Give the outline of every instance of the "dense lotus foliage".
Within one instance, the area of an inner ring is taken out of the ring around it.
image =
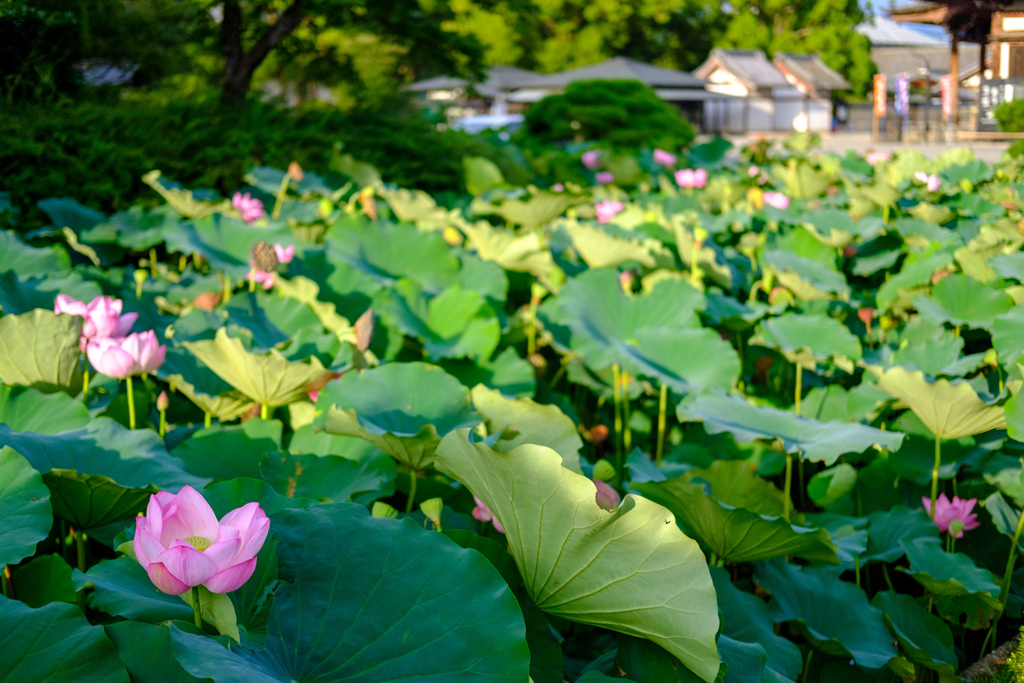
[[[781,682],[946,681],[1017,632],[1024,608],[1024,571],[1016,563],[1024,522],[1024,176],[1015,164],[988,166],[959,149],[931,161],[912,151],[866,157],[817,154],[798,136],[777,149],[732,150],[722,141],[635,156],[595,149],[580,158],[594,186],[510,187],[489,161],[466,158],[468,197],[439,199],[384,184],[373,168],[348,159],[345,174],[255,168],[232,198],[180,187],[153,171],[154,202],[106,217],[66,197],[40,202],[52,225],[32,231],[8,211],[0,242],[0,677],[14,681],[492,681]]]

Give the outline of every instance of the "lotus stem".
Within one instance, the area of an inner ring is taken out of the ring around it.
[[[126,378],[129,419],[129,429],[135,430],[136,425],[136,420],[133,389],[133,381],[131,375]]]
[[[932,472],[931,491],[930,517],[934,522],[936,510],[936,505],[938,490],[938,479],[941,460],[941,439],[937,434],[935,438],[934,459],[934,463]]]
[[[791,486],[793,457],[791,453],[786,452],[786,462],[784,484],[783,517],[788,522],[790,518],[791,496]]]
[[[1018,543],[1024,529],[1024,512],[1019,517],[1003,578],[1000,595],[1000,610],[996,615],[993,621],[992,627],[987,635],[982,648],[982,654],[985,655],[985,648],[990,639],[996,643],[996,630],[1000,619],[1005,610],[1008,600],[1011,585],[1018,547]]]
[[[813,654],[813,647],[809,647],[808,653],[806,658],[801,677],[801,681],[804,683],[807,683],[810,670],[810,666]]]
[[[85,536],[80,529],[71,528],[71,532],[75,540],[76,545],[77,563],[77,567],[79,571],[84,573],[86,569],[85,542]]]
[[[406,504],[405,513],[407,514],[411,514],[414,505],[417,483],[417,478],[415,470],[410,469],[409,473],[410,481],[410,489]]]
[[[157,257],[155,248],[150,248],[149,253],[150,264],[150,268],[153,279],[156,279],[158,275],[157,266]]]
[[[89,380],[90,376],[88,360],[85,360],[85,368],[83,376],[83,399],[87,405],[88,400]]]
[[[159,426],[159,435],[162,440],[165,436],[166,430],[166,410],[160,410],[159,413],[160,417]]]
[[[211,419],[211,415],[209,411],[204,411],[204,427],[207,428],[211,427],[212,420]]]
[[[256,284],[255,277],[253,277],[250,273],[249,282],[249,292],[253,294],[256,290]]]
[[[531,289],[531,294],[530,303],[528,309],[528,324],[527,331],[528,357],[532,356],[536,351],[536,316],[538,299]]]
[[[182,254],[179,259],[179,271],[183,274],[187,266],[188,260],[187,255]]]
[[[281,208],[283,204],[285,196],[291,177],[287,172],[284,177],[277,193],[274,208],[272,214],[272,219],[278,219],[280,214]]]
[[[231,278],[229,275],[221,273],[222,283],[222,302],[227,303],[231,297],[232,287]]]
[[[623,451],[626,456],[631,452],[632,442],[630,420],[630,399],[628,391],[628,382],[629,384],[628,374],[623,373],[622,378],[623,432]]]
[[[7,598],[13,598],[13,589],[11,581],[11,576],[9,566],[5,565],[2,575],[2,582],[0,582],[0,589],[2,589],[2,595]]]
[[[663,454],[666,423],[667,395],[667,386],[663,384],[660,388],[659,405],[658,426],[655,463],[660,466]]]
[[[802,366],[798,361],[796,364],[796,375],[795,398],[795,413],[798,417],[801,415],[802,373]]]
[[[613,386],[615,441],[616,451],[617,478],[621,478],[622,453],[621,452],[622,420],[620,402],[620,370],[618,364],[613,364]]]
[[[261,419],[265,420],[269,419],[269,405],[266,403],[262,403],[260,406],[260,415]]]
[[[199,586],[191,587],[191,595],[194,614],[194,621],[197,628],[202,630],[202,613],[199,590]]]

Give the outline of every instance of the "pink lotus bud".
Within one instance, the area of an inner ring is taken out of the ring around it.
[[[591,170],[598,168],[601,164],[600,156],[601,154],[600,150],[590,150],[582,154],[582,162],[585,167]]]
[[[695,175],[693,169],[682,169],[675,172],[675,179],[678,185],[683,188],[691,188],[695,187]]]
[[[757,177],[761,171],[757,165],[751,165],[748,169],[748,177],[753,178]]]
[[[606,200],[595,205],[598,222],[603,223],[607,223],[613,220],[615,216],[623,210],[624,206],[621,202],[610,200]]]
[[[862,323],[869,327],[874,316],[875,309],[868,307],[858,309],[857,314]]]
[[[790,204],[790,199],[786,196],[780,193],[774,192],[764,192],[763,199],[764,203],[777,209],[784,210],[788,208]]]
[[[877,165],[880,162],[889,160],[889,154],[884,152],[871,152],[866,155],[866,159],[869,164],[873,166]]]
[[[263,217],[265,213],[262,201],[253,197],[248,193],[235,193],[232,198],[232,204],[234,208],[240,212],[243,220],[250,224]]]
[[[981,525],[977,520],[977,513],[971,513],[978,499],[963,500],[954,495],[952,502],[947,498],[946,494],[942,492],[936,500],[935,511],[933,519],[941,532],[947,532],[956,539],[962,538],[965,531],[977,528]],[[931,517],[931,500],[927,496],[922,498],[924,509]]]
[[[279,244],[275,244],[273,248],[277,256],[279,263],[284,264],[290,263],[294,256],[296,246],[292,245],[286,248]]]
[[[161,391],[157,398],[156,402],[156,406],[159,412],[166,411],[169,406],[169,399],[166,391]]]
[[[499,522],[490,510],[479,498],[474,495],[474,499],[476,503],[476,507],[471,512],[472,516],[477,520],[485,523],[489,521],[493,524],[495,529],[501,533],[505,533]]]
[[[655,162],[663,166],[670,167],[675,165],[677,161],[677,157],[670,153],[660,149],[655,149],[653,153],[653,158]]]
[[[606,171],[598,172],[595,176],[596,181],[601,184],[609,184],[613,183],[615,179],[613,173]]]
[[[563,184],[561,183],[556,183],[551,187],[552,191],[559,193],[563,192],[565,188]]]
[[[264,272],[254,268],[249,273],[248,279],[257,283],[261,284],[264,290],[269,290],[273,285],[276,278],[276,274],[272,272]]]
[[[219,521],[205,499],[191,487],[185,485],[178,493],[160,492],[151,496],[145,516],[136,518],[136,531],[133,544],[136,557],[158,589],[167,594],[180,595],[197,586],[204,585],[211,593],[227,593],[238,589],[250,578],[256,566],[256,556],[266,540],[270,522],[258,503],[252,502],[230,512]]]
[[[595,499],[598,506],[607,511],[612,511],[620,505],[621,499],[618,493],[612,487],[600,480],[593,481],[597,489]]]
[[[702,188],[707,184],[708,176],[708,172],[704,169],[697,169],[694,173],[694,180],[696,188]]]
[[[938,190],[941,184],[940,178],[936,175],[930,175],[922,171],[917,171],[914,176],[917,180],[925,184],[929,192],[934,192]]]
[[[620,273],[619,277],[620,285],[625,293],[632,292],[634,277],[633,272],[628,270]]]

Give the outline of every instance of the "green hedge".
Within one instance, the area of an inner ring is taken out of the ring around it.
[[[0,113],[0,191],[10,192],[12,202],[22,210],[26,227],[39,217],[34,203],[49,196],[70,196],[91,207],[108,212],[124,209],[139,200],[157,198],[140,180],[147,171],[158,168],[168,178],[194,188],[210,188],[226,194],[242,185],[244,172],[254,166],[285,168],[292,159],[313,171],[326,170],[338,141],[347,153],[378,168],[385,181],[434,193],[463,190],[462,157],[483,156],[497,163],[508,178],[525,183],[530,174],[513,154],[465,133],[437,130],[404,100],[378,111],[340,112],[321,108],[298,113],[253,100],[237,110],[222,111],[211,101],[185,102],[138,95],[112,102],[89,101],[47,106],[25,104]]]

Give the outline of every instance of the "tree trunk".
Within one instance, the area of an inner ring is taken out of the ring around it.
[[[303,0],[295,0],[279,17],[276,23],[268,27],[248,51],[243,51],[242,40],[242,15],[238,0],[225,0],[221,29],[222,50],[225,57],[225,67],[221,98],[222,105],[236,105],[243,102],[250,88],[253,75],[269,54],[271,50],[277,46],[301,24],[304,18],[302,6]]]

